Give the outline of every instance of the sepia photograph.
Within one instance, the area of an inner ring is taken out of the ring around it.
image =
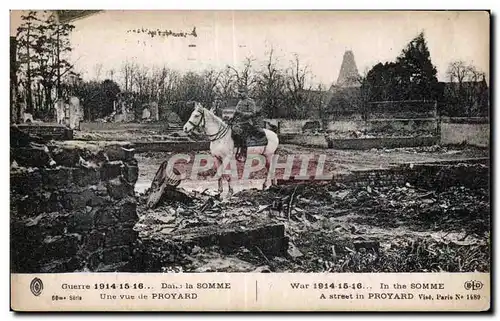
[[[16,274],[92,273],[103,272],[167,273],[393,273],[490,272],[491,249],[490,130],[490,11],[382,11],[122,10],[10,10],[10,272]],[[30,283],[33,295],[43,290],[42,280]]]

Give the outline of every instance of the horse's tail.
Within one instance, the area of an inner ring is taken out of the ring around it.
[[[276,153],[279,147],[279,135],[275,132],[271,130],[267,129],[265,130],[272,134],[273,134],[276,136],[275,141],[276,139],[274,150],[272,153]],[[268,142],[265,147],[263,153],[263,154],[267,151],[265,150],[269,151],[269,146],[272,142],[272,139],[270,139],[269,134],[266,134],[266,135]]]

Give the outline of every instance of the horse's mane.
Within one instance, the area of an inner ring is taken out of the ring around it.
[[[199,104],[197,108],[201,108],[205,114],[205,112],[207,112],[214,118],[218,121],[220,121],[223,125],[227,125],[224,121],[209,109],[205,107],[200,103],[197,104]]]

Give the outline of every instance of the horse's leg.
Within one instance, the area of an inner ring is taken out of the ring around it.
[[[234,192],[233,189],[232,185],[231,184],[232,174],[228,174],[227,176],[228,188],[228,196],[232,196]],[[232,166],[232,164],[229,165]],[[237,162],[236,163],[237,165]],[[237,171],[237,168],[236,169]]]
[[[232,196],[234,192],[231,184],[231,175],[227,175],[228,179],[227,177],[228,185],[228,196]]]
[[[271,132],[266,133],[268,143],[263,152],[266,159],[266,173],[267,173],[263,188],[269,187],[270,186],[277,185],[277,181],[275,173],[270,173],[270,169],[279,143],[278,136]]]
[[[264,190],[268,187],[273,185],[272,182],[273,182],[272,179],[269,178],[270,173],[269,172],[271,164],[272,153],[271,155],[267,154],[265,154],[266,162],[265,166],[266,170],[266,176],[265,180],[263,184],[263,188]]]
[[[223,181],[223,175],[219,175],[220,174],[218,172],[220,167],[222,163],[219,157],[214,156],[214,164],[216,172],[217,173],[215,174],[220,176],[218,178],[218,190],[219,194],[222,194],[223,190],[222,179]]]
[[[233,193],[233,189],[231,185],[231,174],[225,174],[225,168],[221,167],[226,165],[222,159],[218,157],[216,157],[215,164],[217,172],[219,176],[218,181],[218,191],[221,195],[223,192],[223,181],[225,177],[228,183],[228,194],[230,197]],[[219,170],[221,170],[221,173],[218,173]]]

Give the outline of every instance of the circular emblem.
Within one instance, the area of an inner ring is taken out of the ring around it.
[[[42,280],[38,278],[34,278],[31,282],[30,285],[30,289],[33,294],[33,295],[38,296],[42,293],[43,288],[43,284]]]
[[[471,281],[466,281],[464,284],[464,288],[467,290],[480,290],[483,288],[483,284],[481,281],[473,280],[469,280]]]

